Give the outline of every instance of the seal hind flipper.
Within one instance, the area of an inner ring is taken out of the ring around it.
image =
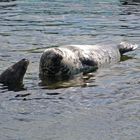
[[[138,49],[138,45],[137,44],[133,44],[126,42],[122,42],[117,46],[119,50],[121,55],[127,52],[135,50],[137,47]]]

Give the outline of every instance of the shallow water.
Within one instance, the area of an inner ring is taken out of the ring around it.
[[[22,58],[27,58],[31,61],[24,80],[26,90],[20,91],[19,92],[9,91],[0,86],[0,139],[3,140],[74,140],[123,140],[139,140],[140,138],[140,83],[140,48],[134,51],[126,54],[132,58],[109,67],[100,69],[88,77],[81,79],[80,76],[75,79],[56,85],[44,87],[39,84],[40,82],[38,75],[39,60],[42,53],[47,47],[69,44],[91,44],[102,43],[117,44],[122,40],[126,40],[130,42],[140,44],[140,4],[136,3],[126,4],[124,5],[117,0],[90,0],[86,1],[82,0],[53,0],[22,0],[11,1],[7,2],[0,2],[0,73],[10,65],[18,61]]]

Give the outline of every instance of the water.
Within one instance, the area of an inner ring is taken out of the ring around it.
[[[126,40],[130,42],[140,44],[140,3],[132,3],[124,5],[117,0],[90,0],[86,1],[82,0],[27,0],[22,0],[11,1],[7,2],[0,2],[0,73],[10,65],[18,61],[22,58],[27,58],[31,61],[24,80],[26,90],[17,92],[7,90],[0,86],[0,139],[3,140],[86,140],[140,140],[140,86],[140,49],[129,53],[127,55],[133,58],[118,63],[107,68],[100,69],[96,72],[92,74],[91,78],[86,77],[82,79],[79,77],[73,80],[50,87],[44,87],[39,85],[40,81],[38,75],[39,60],[42,53],[47,47],[69,44],[90,44],[103,43],[116,44],[122,40]]]

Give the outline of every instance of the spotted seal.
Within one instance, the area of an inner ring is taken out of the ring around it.
[[[0,76],[0,83],[1,83],[9,87],[10,88],[14,88],[18,87],[23,86],[23,78],[26,72],[27,68],[29,64],[29,60],[25,59],[23,59],[21,60],[5,70]]]
[[[97,69],[98,68],[103,65],[104,65],[117,62],[120,61],[121,55],[129,51],[131,51],[137,48],[137,46],[136,44],[132,44],[125,42],[121,42],[120,44],[114,47],[113,46],[99,45],[71,45],[56,47],[46,49],[43,53],[40,59],[39,74],[40,78],[43,79],[50,77],[52,78],[57,77],[61,77],[74,75],[80,73],[80,72],[87,73]]]

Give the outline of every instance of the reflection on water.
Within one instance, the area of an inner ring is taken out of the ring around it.
[[[123,40],[125,40],[134,43],[140,44],[140,15],[139,4],[130,4],[124,5],[118,0],[90,0],[86,1],[80,0],[63,0],[59,1],[43,0],[34,0],[30,1],[16,0],[17,1],[1,2],[0,5],[0,73],[10,65],[16,62],[22,58],[27,58],[31,62],[25,76],[24,82],[26,90],[18,92],[10,91],[3,89],[1,84],[0,88],[0,139],[5,140],[17,139],[28,140],[44,140],[48,139],[53,140],[60,140],[65,139],[69,140],[76,139],[81,140],[94,139],[98,140],[99,139],[110,140],[115,139],[140,140],[140,126],[138,125],[140,122],[140,97],[139,93],[140,73],[140,49],[129,53],[121,59],[122,61],[114,65],[99,69],[92,75],[79,76],[69,81],[59,82],[53,84],[39,85],[40,81],[38,75],[39,61],[42,53],[47,47],[69,44],[85,44],[108,43],[114,45]]]
[[[64,88],[73,87],[77,87],[81,86],[79,87],[84,87],[88,86],[88,80],[93,79],[94,79],[94,73],[90,73],[83,75],[81,74],[83,73],[76,75],[75,76],[64,79],[54,79],[54,77],[50,77],[50,79],[46,79],[40,82],[39,85],[44,89],[53,89]]]

